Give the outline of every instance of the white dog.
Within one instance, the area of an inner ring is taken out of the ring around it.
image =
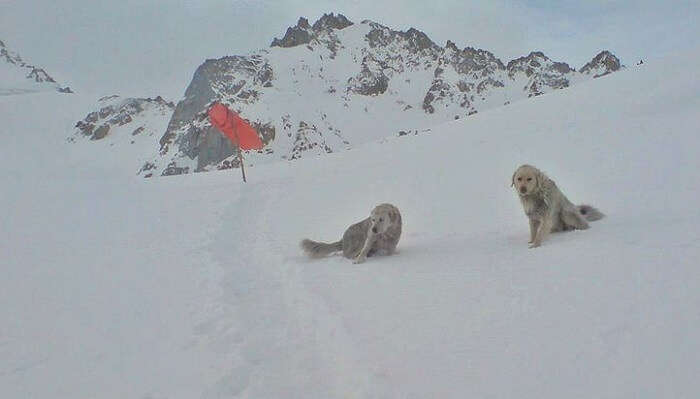
[[[530,165],[522,165],[513,173],[511,186],[515,187],[529,221],[530,229],[530,248],[538,247],[550,232],[589,228],[588,221],[600,220],[604,215],[595,208],[588,205],[573,205],[558,188],[554,182],[538,169]]]
[[[325,256],[341,250],[347,259],[353,259],[353,263],[363,263],[368,256],[379,255],[390,255],[394,252],[400,237],[402,228],[402,220],[399,210],[393,205],[386,203],[376,206],[372,211],[370,217],[352,225],[346,230],[341,240],[333,243],[324,243],[305,239],[301,241],[300,245],[307,255],[314,258]]]

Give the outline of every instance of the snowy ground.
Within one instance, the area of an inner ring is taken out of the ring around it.
[[[77,96],[66,106],[65,97],[51,93],[0,97],[1,140],[0,252],[3,276],[0,289],[0,396],[10,398],[426,398],[694,398],[700,395],[696,377],[700,372],[700,241],[699,174],[700,77],[694,67],[700,60],[699,52],[664,60],[649,60],[646,65],[437,127],[425,135],[396,138],[320,158],[248,168],[249,184],[242,184],[237,170],[145,180],[117,167],[118,163],[64,142],[89,102]],[[537,165],[551,176],[572,201],[593,203],[609,216],[585,231],[552,235],[541,248],[527,249],[528,223],[509,184],[514,167],[525,162]],[[302,237],[335,241],[347,225],[361,219],[379,202],[393,202],[403,211],[404,231],[398,254],[355,265],[339,256],[314,261],[303,258],[296,244]],[[46,118],[32,118],[36,109],[46,109]]]

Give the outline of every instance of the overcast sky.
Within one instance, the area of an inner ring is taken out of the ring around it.
[[[418,1],[372,0],[323,1],[315,0],[0,0],[0,39],[30,62],[43,67],[56,78],[83,92],[99,95],[116,93],[127,96],[152,96],[160,94],[176,101],[181,97],[195,69],[205,59],[243,53],[268,46],[274,37],[282,37],[287,27],[295,24],[299,16],[306,16],[312,23],[325,12],[340,12],[354,22],[370,19],[396,29],[418,28],[442,46],[449,38],[460,47],[471,46],[491,51],[505,62],[538,49],[555,60],[567,62],[578,69],[601,49],[610,49],[627,64],[633,64],[640,59],[691,49],[698,49],[700,0],[558,0],[422,0]]]

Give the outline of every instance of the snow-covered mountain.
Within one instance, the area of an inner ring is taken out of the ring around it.
[[[75,132],[67,141],[75,143],[81,143],[89,139],[93,147],[100,146],[99,153],[116,152],[115,156],[122,157],[122,162],[128,165],[142,165],[139,172],[146,177],[151,177],[154,166],[147,161],[153,158],[155,144],[167,125],[167,120],[171,117],[175,105],[159,96],[154,98],[123,98],[117,95],[102,97],[97,102],[96,111],[91,112],[84,118],[76,123]]]
[[[145,176],[178,174],[239,166],[239,161],[231,144],[212,128],[206,116],[206,110],[213,101],[220,101],[238,112],[255,126],[265,143],[263,150],[248,152],[245,157],[247,163],[256,164],[282,159],[291,160],[348,149],[382,137],[415,134],[441,123],[566,87],[578,82],[619,70],[620,61],[608,51],[601,52],[578,72],[566,63],[553,61],[541,52],[534,52],[505,64],[489,51],[467,47],[461,50],[450,40],[443,48],[419,30],[397,31],[367,19],[356,25],[343,16],[330,13],[323,16],[312,25],[303,17],[280,39],[274,39],[270,48],[248,54],[207,60],[196,70],[183,98],[175,107],[151,159],[133,168]]]
[[[9,49],[4,42],[0,40],[0,95],[6,95],[42,91],[56,91],[66,93],[72,93],[70,87],[62,87],[42,68],[26,63],[18,53]]]
[[[259,164],[247,170],[248,183],[242,183],[238,171],[217,171],[145,181],[135,178],[117,147],[128,146],[134,129],[114,126],[103,139],[66,142],[65,135],[93,101],[88,96],[53,93],[0,97],[0,187],[0,398],[102,399],[455,398],[640,398],[700,398],[700,311],[700,213],[695,205],[700,197],[700,141],[699,51],[647,59],[643,65],[541,96],[431,127],[431,132],[362,144],[351,150],[289,162]],[[530,162],[548,173],[571,201],[593,203],[608,215],[588,230],[552,234],[539,249],[527,249],[529,228],[519,200],[509,185],[514,168]],[[338,240],[349,223],[361,220],[379,202],[393,202],[401,209],[404,227],[397,254],[355,265],[338,255],[309,261],[298,248],[299,239]],[[113,143],[115,151],[96,151]]]

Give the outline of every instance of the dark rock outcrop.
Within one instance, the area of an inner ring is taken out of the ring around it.
[[[122,99],[117,96],[104,97],[97,102],[102,105],[99,110],[91,112],[83,119],[77,122],[75,127],[80,135],[89,137],[92,140],[100,140],[106,137],[112,129],[132,123],[138,116],[148,109],[154,109],[165,115],[169,115],[174,108],[174,104],[165,100],[160,96],[153,98],[130,98]],[[144,131],[144,127],[140,126],[134,129],[132,136]]]
[[[580,72],[584,74],[589,74],[593,73],[595,78],[620,70],[622,66],[619,59],[609,51],[605,50],[596,55],[595,57],[580,69]]]
[[[336,30],[340,30],[354,24],[341,14],[335,15],[332,13],[325,14],[311,26],[306,18],[300,17],[296,25],[288,28],[283,38],[281,39],[274,38],[270,47],[279,47],[288,48],[310,43],[312,40],[317,38],[321,33]]]
[[[24,75],[28,82],[33,82],[32,89],[28,89],[25,87],[17,88],[21,91],[37,89],[35,90],[54,90],[63,93],[72,93],[71,89],[67,87],[62,87],[42,68],[30,64],[24,61],[19,54],[8,49],[3,41],[0,41],[0,62],[4,62],[11,65],[13,69],[16,68],[18,74]],[[12,87],[3,87],[4,82],[0,82],[0,90],[7,90],[11,92],[14,88]]]

